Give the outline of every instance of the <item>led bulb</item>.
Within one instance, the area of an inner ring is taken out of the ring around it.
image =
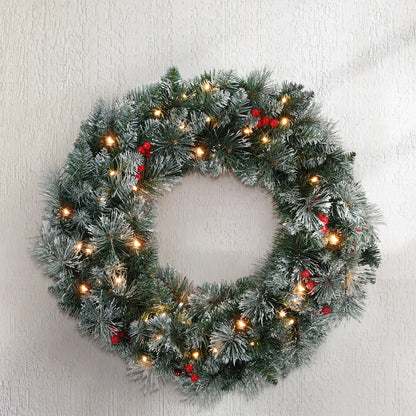
[[[314,185],[318,183],[319,181],[319,177],[315,175],[313,176],[309,179],[310,183]]]
[[[132,188],[132,189],[134,192],[138,190],[138,189],[137,185],[133,185]]]
[[[285,117],[283,117],[280,122],[281,125],[284,126],[288,124],[289,123],[289,119]]]
[[[284,105],[287,101],[288,100],[286,96],[285,96],[283,97],[282,97],[281,101]]]
[[[93,251],[91,247],[86,247],[85,249],[85,253],[88,255],[92,254]]]
[[[197,147],[195,150],[195,152],[196,156],[200,157],[204,155],[205,153],[205,152],[202,147]]]
[[[163,112],[159,109],[154,109],[153,111],[153,115],[156,117],[160,117],[162,113]]]
[[[215,346],[212,350],[212,353],[217,354],[218,352],[218,350]]]
[[[289,325],[293,325],[295,322],[295,320],[294,319],[290,319],[288,322]]]
[[[106,139],[106,144],[109,146],[111,146],[115,144],[116,143],[112,136],[107,136]]]
[[[136,248],[136,249],[141,247],[142,246],[141,242],[137,239],[134,239],[133,242],[133,247]]]
[[[147,362],[148,361],[148,357],[145,355],[144,354],[141,358],[142,363],[143,362]]]
[[[236,324],[239,329],[245,329],[247,326],[246,322],[244,320],[240,319],[238,320],[237,320]]]
[[[250,342],[249,346],[250,345],[251,346],[255,346],[255,342],[254,341]]]
[[[266,136],[265,136],[261,139],[263,143],[268,143],[269,142],[269,138]]]
[[[206,118],[206,122],[209,123],[211,121],[211,117],[207,116]]]
[[[298,293],[299,292],[303,292],[305,291],[305,287],[301,284],[298,284],[296,289]]]
[[[63,217],[67,217],[71,215],[71,211],[70,209],[65,207],[66,208],[62,208],[61,212]]]
[[[279,313],[279,316],[283,318],[284,317],[286,316],[286,312],[283,310],[282,309]]]
[[[84,294],[88,292],[89,291],[89,287],[85,284],[81,284],[79,288],[79,291]]]
[[[187,94],[184,93],[182,96],[183,99],[186,99],[187,98]]]
[[[75,247],[78,251],[82,250],[82,246],[83,246],[82,242],[80,242],[76,244]]]
[[[198,359],[199,357],[199,353],[200,352],[196,351],[192,353],[192,355],[194,359]]]
[[[124,282],[124,278],[123,278],[119,276],[116,276],[114,280],[116,284],[120,284]]]
[[[184,130],[186,126],[184,125],[186,124],[181,124],[180,126],[179,124],[179,129],[182,130]]]
[[[110,170],[109,175],[111,176],[115,176],[116,175],[116,171],[114,170]]]
[[[243,133],[246,135],[248,135],[252,133],[252,131],[250,127],[246,127],[243,129]]]
[[[211,88],[210,84],[207,82],[205,84],[204,82],[204,87],[203,87],[205,91],[209,91]]]

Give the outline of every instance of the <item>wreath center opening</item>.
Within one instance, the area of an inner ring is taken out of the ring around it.
[[[241,277],[254,273],[256,267],[268,253],[278,226],[278,218],[273,212],[272,197],[259,188],[245,185],[230,172],[215,178],[193,173],[184,177],[182,182],[159,198],[156,208],[155,235],[159,248],[159,263],[163,266],[169,264],[197,285],[207,282],[231,282]]]

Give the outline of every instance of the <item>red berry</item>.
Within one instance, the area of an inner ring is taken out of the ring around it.
[[[360,232],[360,229],[359,228],[355,228],[355,231]]]
[[[255,117],[259,117],[260,115],[260,111],[256,108],[254,109],[252,109],[251,114]]]
[[[307,270],[306,269],[301,272],[302,277],[306,279],[310,277],[311,273]]]
[[[127,339],[127,335],[125,331],[120,331],[118,334],[119,338],[124,338],[126,337]]]
[[[326,225],[322,225],[324,226],[321,226],[321,230],[325,235],[328,231],[328,227]]]
[[[116,335],[115,335],[111,337],[111,343],[113,344],[117,344],[119,341],[119,337]]]
[[[153,154],[149,151],[146,151],[144,155],[145,155],[146,158],[150,158],[152,155]]]
[[[324,307],[323,307],[321,312],[326,315],[326,314],[330,314],[331,312],[331,311],[330,307],[326,306]]]
[[[270,119],[267,117],[263,117],[261,120],[263,125],[269,125],[270,123]]]
[[[199,380],[199,376],[196,374],[192,374],[190,378],[192,382],[197,382]]]
[[[306,288],[310,291],[312,291],[314,289],[315,285],[316,284],[312,281],[308,281],[306,284]]]
[[[139,153],[144,154],[145,152],[144,148],[142,147],[144,146],[139,146],[137,150]]]
[[[146,141],[148,142],[143,143],[143,148],[146,150],[150,150],[152,146],[150,142]]]
[[[142,178],[142,174],[140,173],[138,173],[135,175],[136,179],[141,180]]]
[[[141,172],[143,172],[145,170],[146,166],[145,165],[141,165],[138,167],[138,171]]]
[[[316,196],[315,199],[316,200],[320,200],[320,196]]]
[[[322,214],[317,213],[319,214],[316,215],[320,218],[321,222],[323,222],[325,225],[328,224],[329,221],[327,217]]]
[[[279,125],[279,121],[275,119],[272,119],[270,122],[270,126],[274,128],[278,126]]]
[[[262,127],[263,124],[261,120],[257,123],[256,128],[258,128]]]
[[[321,213],[317,213],[317,216],[320,218],[326,217]]]
[[[178,368],[174,370],[175,377],[176,376],[178,377],[182,375],[182,370]]]
[[[188,364],[187,366],[186,364],[185,371],[189,373],[193,372],[194,368],[195,367],[191,364]]]

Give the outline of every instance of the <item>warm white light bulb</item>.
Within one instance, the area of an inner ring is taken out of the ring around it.
[[[79,288],[80,292],[85,294],[86,293],[89,291],[89,287],[85,284],[81,284]]]
[[[124,279],[122,277],[118,276],[114,278],[115,282],[115,283],[119,284],[123,283]]]
[[[251,134],[252,130],[250,129],[252,128],[246,127],[243,129],[243,133],[246,135],[247,135]]]
[[[135,239],[133,242],[133,247],[136,248],[140,248],[142,244],[141,243],[138,239]]]
[[[282,309],[279,313],[279,316],[283,318],[284,317],[286,316],[286,312],[283,310]]]
[[[199,357],[199,353],[200,352],[196,351],[192,353],[192,355],[194,359],[198,359]]]
[[[203,156],[205,153],[206,152],[202,149],[204,148],[198,147],[197,147],[195,151],[195,154],[199,157]]]
[[[265,136],[261,139],[263,143],[268,143],[269,142],[269,138],[266,136]]]
[[[133,185],[132,188],[133,191],[137,191],[138,189],[139,188],[135,185]]]
[[[153,111],[153,115],[156,117],[160,117],[162,113],[160,109],[156,109]]]
[[[281,125],[284,126],[288,124],[289,123],[289,119],[285,117],[283,117],[280,122]]]
[[[288,322],[289,325],[293,325],[295,322],[295,320],[294,319],[290,319]]]
[[[287,97],[282,97],[281,101],[284,105],[287,101]]]
[[[70,209],[66,208],[63,208],[62,211],[61,210],[63,216],[66,217],[70,215],[71,213]]]
[[[142,362],[147,362],[148,361],[148,357],[145,355],[144,354],[141,358]]]
[[[301,284],[298,284],[297,287],[297,291],[299,292],[303,292],[305,291],[305,287]]]
[[[115,144],[115,139],[114,141],[113,137],[109,136],[107,136],[106,140],[106,144],[110,146],[113,146],[111,145]]]
[[[240,319],[238,320],[237,321],[237,326],[239,329],[243,329],[246,328],[247,325],[245,321],[241,319]]]
[[[116,171],[115,170],[111,170],[109,173],[110,176],[115,176],[116,175]]]

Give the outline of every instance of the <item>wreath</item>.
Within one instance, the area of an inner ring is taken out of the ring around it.
[[[183,81],[174,67],[156,84],[130,92],[110,105],[100,101],[81,127],[79,136],[62,170],[52,175],[45,187],[48,203],[33,253],[53,282],[49,291],[57,296],[59,306],[78,320],[78,329],[97,340],[102,347],[120,354],[127,361],[130,375],[155,387],[160,380],[174,380],[189,398],[213,398],[238,388],[252,393],[266,383],[275,384],[292,369],[308,362],[330,328],[346,317],[359,317],[363,310],[367,284],[372,283],[380,260],[376,230],[380,214],[367,200],[361,187],[353,178],[354,153],[345,152],[338,142],[333,124],[323,120],[310,92],[295,83],[271,84],[267,71],[257,71],[244,78],[231,71],[205,73],[191,81]],[[267,255],[255,274],[238,279],[235,283],[207,283],[197,287],[170,267],[160,267],[153,232],[153,213],[158,196],[193,171],[214,177],[230,171],[245,184],[262,188],[271,194],[281,226]]]

